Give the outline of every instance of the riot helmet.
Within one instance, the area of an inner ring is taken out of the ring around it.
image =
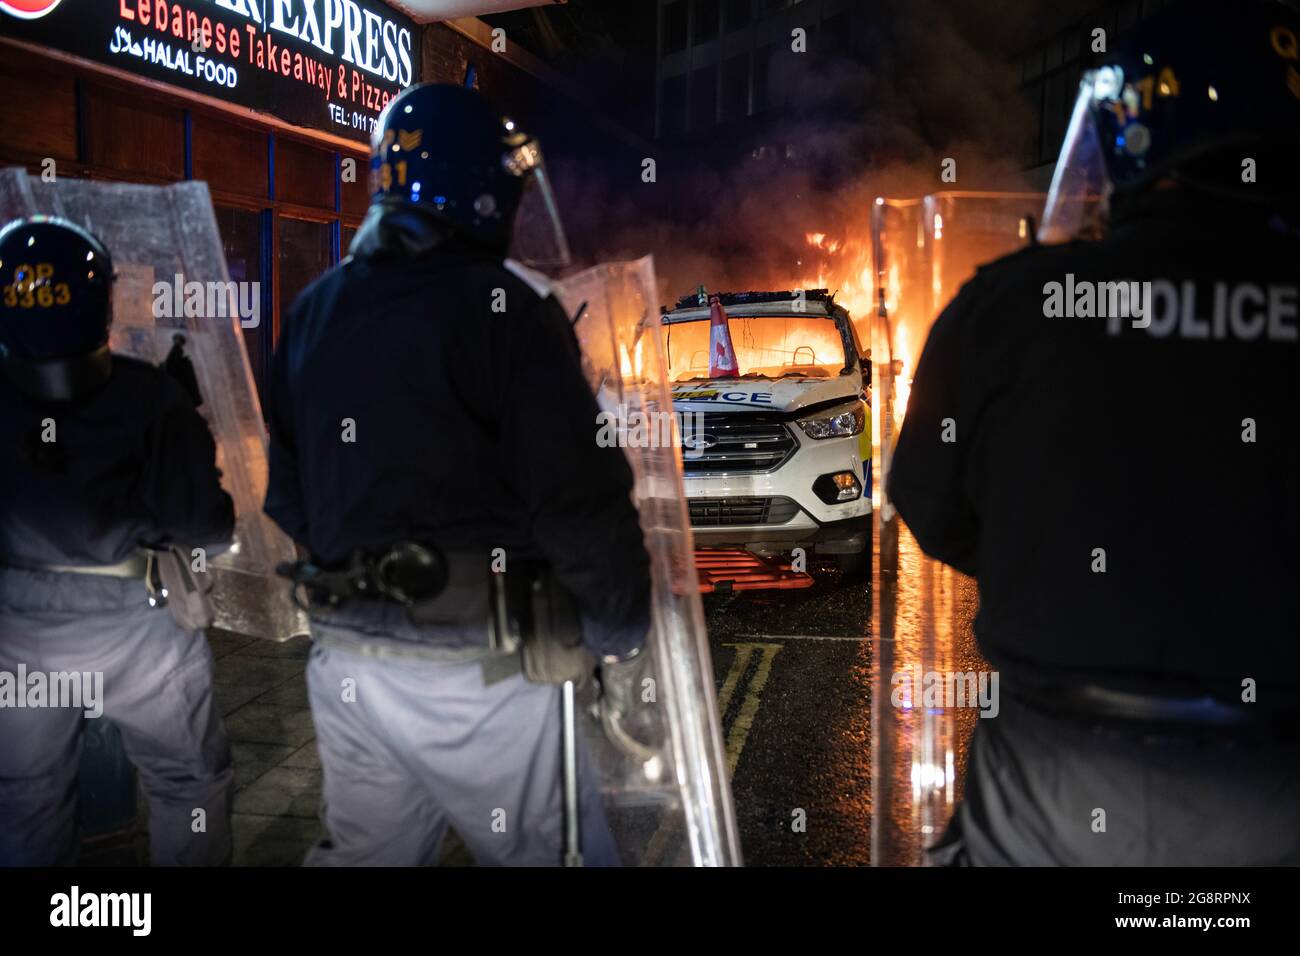
[[[1292,217],[1300,206],[1300,192],[1293,180],[1294,165],[1300,161],[1300,14],[1273,0],[1245,0],[1232,6],[1193,0],[1167,8],[1138,26],[1083,77],[1050,189],[1039,235],[1046,242],[1098,235],[1114,199],[1166,183],[1239,202],[1260,204]]]
[[[113,269],[110,253],[96,237],[72,222],[53,217],[37,216],[12,222],[0,230],[0,357],[3,374],[17,389],[45,400],[70,401],[93,389],[107,379],[112,365],[108,347]]]
[[[373,245],[373,221],[380,218],[410,221],[410,212],[426,216],[479,246],[537,268],[562,267],[570,262],[567,242],[537,140],[516,127],[515,121],[500,117],[479,92],[454,85],[429,83],[408,88],[389,103],[378,121],[372,143],[372,207],[352,250]]]

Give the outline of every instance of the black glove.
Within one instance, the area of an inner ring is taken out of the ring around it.
[[[173,336],[173,345],[161,366],[166,373],[182,386],[196,408],[202,405],[203,401],[195,369],[191,359],[184,353],[185,336],[178,333]]]

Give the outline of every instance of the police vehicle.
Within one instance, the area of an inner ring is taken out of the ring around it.
[[[661,317],[674,410],[681,424],[685,486],[696,544],[701,547],[740,547],[761,555],[789,555],[801,548],[811,571],[814,556],[828,558],[843,570],[845,580],[863,576],[870,567],[871,505],[871,438],[867,388],[870,383],[870,355],[862,349],[848,312],[825,290],[725,293],[720,296],[737,362],[737,374],[710,378],[711,311],[692,293]]]

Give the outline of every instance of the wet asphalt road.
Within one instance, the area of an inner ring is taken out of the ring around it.
[[[960,796],[969,739],[978,717],[972,708],[893,706],[892,680],[901,674],[983,669],[970,625],[979,602],[975,582],[923,556],[905,526],[889,535],[883,558],[877,521],[874,581],[845,584],[833,570],[819,572],[811,589],[705,595],[704,604],[743,855],[747,866],[918,864],[925,862],[925,848],[939,839]],[[873,588],[878,607],[873,623]]]
[[[704,603],[743,852],[747,865],[848,865],[869,863],[870,833],[871,583],[841,585],[835,572],[826,572],[811,589],[790,591],[740,592],[730,595],[705,595]]]

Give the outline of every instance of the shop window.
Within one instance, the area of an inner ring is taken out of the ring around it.
[[[246,348],[259,393],[263,395],[263,385],[271,351],[271,316],[265,315],[265,306],[270,297],[263,297],[264,287],[261,222],[261,212],[220,205],[215,205],[214,210],[230,279],[240,285],[240,298],[246,301],[251,298],[257,302],[257,326],[241,323]],[[251,317],[241,316],[245,321]]]
[[[269,195],[267,134],[202,114],[194,114],[192,125],[193,177],[208,183],[213,192],[263,199]]]
[[[343,162],[350,158],[355,161],[355,182],[341,182],[341,206],[343,213],[351,215],[363,215],[370,203],[370,161],[368,155],[363,154],[353,155],[344,153],[342,157]]]
[[[331,210],[335,208],[335,164],[334,153],[311,147],[293,140],[276,138],[276,198],[282,201]]]
[[[344,225],[341,230],[341,242],[340,257],[346,257],[349,253],[350,248],[357,231],[355,227]]]
[[[292,303],[305,288],[332,266],[331,239],[332,224],[327,223],[279,217],[279,300],[280,322],[287,320]]]

